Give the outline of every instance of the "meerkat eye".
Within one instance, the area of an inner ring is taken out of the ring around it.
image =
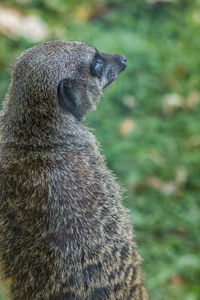
[[[96,61],[95,67],[94,68],[97,75],[99,77],[98,75],[101,75],[103,67],[103,62],[101,61]]]
[[[102,75],[104,64],[104,62],[102,58],[96,55],[94,56],[96,57],[94,57],[90,67],[91,75],[94,76],[98,77],[100,79]]]

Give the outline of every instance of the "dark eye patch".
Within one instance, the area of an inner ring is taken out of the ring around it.
[[[102,75],[104,66],[104,59],[100,56],[101,55],[97,52],[94,57],[90,66],[90,71],[92,76],[95,76],[99,78],[100,79]]]

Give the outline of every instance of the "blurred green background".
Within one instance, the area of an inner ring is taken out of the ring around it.
[[[108,166],[117,174],[119,181],[126,190],[125,204],[130,210],[130,217],[134,225],[139,250],[143,258],[143,275],[152,300],[178,299],[185,300],[200,300],[200,213],[199,209],[200,187],[200,25],[200,1],[150,0],[89,0],[85,1],[63,0],[1,0],[0,7],[0,99],[3,100],[9,84],[10,68],[15,57],[25,49],[46,40],[59,39],[84,41],[96,47],[103,52],[123,54],[127,57],[127,70],[112,85],[105,93],[98,106],[97,112],[89,114],[85,123],[90,127],[94,128],[94,132],[101,144]],[[0,299],[6,300],[1,286]]]

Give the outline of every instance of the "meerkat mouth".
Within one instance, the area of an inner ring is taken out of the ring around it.
[[[109,85],[110,87],[111,83],[116,79],[114,78],[108,82],[103,88],[104,89],[106,89]]]

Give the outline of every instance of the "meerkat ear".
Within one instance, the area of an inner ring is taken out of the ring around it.
[[[57,91],[59,101],[62,108],[70,112],[75,116],[78,121],[81,121],[89,108],[87,104],[88,103],[83,103],[83,99],[85,99],[85,90],[82,85],[84,84],[82,82],[77,80],[64,79],[59,83]]]
[[[57,93],[58,93],[58,97],[61,107],[63,107],[63,109],[67,109],[69,111],[74,115],[77,117],[77,106],[76,99],[73,92],[73,82],[69,79],[64,79],[59,83]]]

